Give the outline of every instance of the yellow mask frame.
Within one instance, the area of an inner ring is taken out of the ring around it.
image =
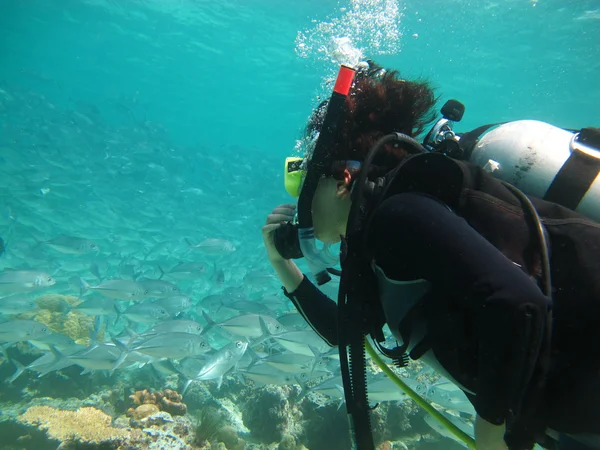
[[[300,157],[287,157],[284,164],[284,185],[286,190],[291,196],[296,198],[299,197],[303,180],[306,174],[306,171],[303,166],[304,159]]]

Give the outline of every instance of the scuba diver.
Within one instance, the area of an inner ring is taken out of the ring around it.
[[[600,134],[598,129],[562,130],[541,122],[525,121],[488,125],[461,135],[452,132],[453,123],[460,120],[465,109],[458,101],[449,101],[442,109],[443,118],[437,122],[421,144],[413,138],[422,135],[435,119],[435,95],[427,82],[400,79],[399,74],[367,61],[355,68],[342,65],[331,97],[314,110],[306,129],[307,155],[285,160],[285,190],[298,198],[298,205],[280,205],[269,214],[262,231],[268,257],[283,285],[284,292],[311,326],[329,345],[339,347],[346,402],[356,449],[374,449],[370,429],[364,358],[365,337],[369,335],[378,350],[401,365],[418,358],[459,386],[476,408],[475,437],[478,450],[531,449],[536,442],[548,449],[600,449],[600,276],[600,229],[596,177],[600,171]],[[293,260],[304,257],[318,285],[328,282],[329,274],[341,275],[338,303],[329,298],[302,273]],[[384,347],[383,326],[387,323],[399,346],[391,350]],[[328,248],[341,240],[340,270],[333,269],[338,259]],[[316,238],[325,245],[318,249]]]

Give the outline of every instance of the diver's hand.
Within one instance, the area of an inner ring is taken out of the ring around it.
[[[475,425],[476,446],[478,450],[509,450],[504,440],[504,435],[506,430],[505,425],[495,425],[486,421],[477,414]]]
[[[271,263],[274,264],[285,260],[276,249],[274,241],[274,233],[276,229],[282,226],[285,222],[289,222],[293,220],[295,214],[296,206],[291,204],[284,204],[276,207],[267,217],[265,226],[262,227],[262,233],[268,257]]]

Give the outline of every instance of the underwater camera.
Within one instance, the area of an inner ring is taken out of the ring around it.
[[[303,254],[300,245],[298,234],[298,225],[291,222],[287,222],[275,230],[273,238],[275,246],[279,254],[285,259],[299,259],[303,257]]]

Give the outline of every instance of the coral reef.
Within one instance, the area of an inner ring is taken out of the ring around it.
[[[218,432],[216,436],[216,441],[223,443],[228,450],[244,450],[246,446],[244,440],[240,438],[238,432],[234,427],[230,426],[226,426],[221,428]]]
[[[22,377],[9,387],[19,395],[3,405],[0,421],[0,435],[7,437],[13,448],[34,448],[38,450],[56,450],[57,441],[62,441],[60,449],[112,450],[118,448],[122,450],[172,449],[179,450],[307,450],[346,450],[350,447],[347,416],[344,407],[337,402],[313,391],[302,397],[297,386],[246,386],[231,378],[219,389],[212,383],[193,383],[186,393],[185,402],[176,390],[166,388],[176,386],[178,376],[158,377],[149,367],[134,371],[123,371],[110,378],[104,378],[101,373],[75,378],[79,369],[74,367],[39,379]],[[422,413],[414,403],[408,401],[401,403],[383,402],[371,412],[374,440],[378,450],[415,450],[419,448],[433,448],[444,440],[433,433],[422,419]],[[85,427],[74,418],[79,414],[99,417],[85,419]],[[13,367],[3,367],[6,377],[13,372]],[[17,355],[17,359],[26,363],[28,358]]]
[[[314,403],[310,401],[305,401],[303,405],[304,416],[307,421],[306,434],[306,446],[312,450],[346,450],[352,447],[349,434],[348,419],[344,406],[339,407],[339,402],[331,402],[324,406],[316,408]]]
[[[215,441],[220,430],[222,429],[225,422],[225,417],[215,408],[210,407],[198,410],[196,414],[196,421],[197,423],[195,431],[195,445],[204,446],[208,443]]]
[[[185,393],[185,401],[190,410],[200,409],[205,405],[213,402],[215,398],[222,396],[223,392],[220,393],[211,389],[214,385],[214,383],[206,383],[192,382]]]
[[[187,413],[187,406],[182,400],[182,396],[174,390],[166,389],[164,391],[154,392],[147,389],[137,391],[129,397],[138,408],[131,408],[127,411],[128,415],[134,415],[136,410],[141,406],[150,404],[155,405],[160,411],[164,411],[173,416],[181,415],[182,416]]]
[[[35,301],[39,308],[55,312],[65,313],[69,312],[71,308],[79,305],[82,301],[78,298],[74,296],[67,295],[51,294],[45,294],[37,297]]]
[[[160,411],[157,405],[153,404],[142,404],[135,408],[136,409],[131,408],[127,411],[127,415],[131,417],[135,420],[139,421],[159,412]]]
[[[178,435],[172,432],[154,428],[150,429],[145,429],[144,432],[151,437],[153,441],[147,448],[150,450],[163,450],[167,449],[172,450],[191,450],[191,447]]]
[[[39,308],[33,319],[46,325],[54,332],[68,336],[77,343],[87,345],[90,343],[91,335],[90,333],[93,328],[93,318],[77,311],[70,311],[71,307],[78,305],[81,301],[77,297],[54,294],[48,294],[37,297],[35,301]],[[98,339],[103,339],[101,333]]]
[[[193,425],[188,417],[177,416],[172,418],[168,413],[162,411],[145,419],[146,425],[143,432],[148,438],[147,446],[142,447],[141,450],[193,450]]]
[[[142,440],[142,433],[136,432],[111,426],[112,418],[96,408],[90,407],[82,407],[76,411],[60,410],[47,406],[33,406],[28,409],[26,413],[19,417],[19,422],[36,427],[46,432],[49,437],[62,443],[74,442],[80,444],[90,444],[111,443],[113,448],[117,448],[125,443],[131,445]]]
[[[284,435],[281,440],[277,447],[277,450],[296,450],[297,447],[296,440],[293,436],[289,435]]]
[[[12,435],[14,442],[31,441],[31,445],[26,447],[41,450],[57,449],[55,441],[61,441],[59,449],[114,450],[190,450],[199,448],[192,445],[194,438],[194,425],[189,417],[178,416],[174,417],[164,411],[160,411],[141,420],[138,424],[141,429],[133,429],[128,425],[131,420],[122,415],[113,421],[111,417],[92,407],[80,407],[77,411],[57,409],[49,406],[32,406],[23,414],[18,416],[14,414],[0,418],[0,431]],[[233,447],[227,447],[227,450],[241,450],[245,447]]]
[[[304,435],[304,423],[303,414],[298,404],[294,400],[299,396],[295,386],[280,386],[268,385],[258,389],[254,388],[248,389],[242,393],[243,401],[242,414],[244,425],[250,429],[253,436],[264,442],[279,442],[286,435],[290,435],[299,441],[303,441]]]
[[[380,404],[380,407],[385,414],[384,417],[385,431],[382,436],[387,440],[392,441],[423,432],[424,433],[431,431],[423,422],[422,418],[422,411],[416,403],[411,401],[406,401],[396,407],[389,405],[383,408]]]

